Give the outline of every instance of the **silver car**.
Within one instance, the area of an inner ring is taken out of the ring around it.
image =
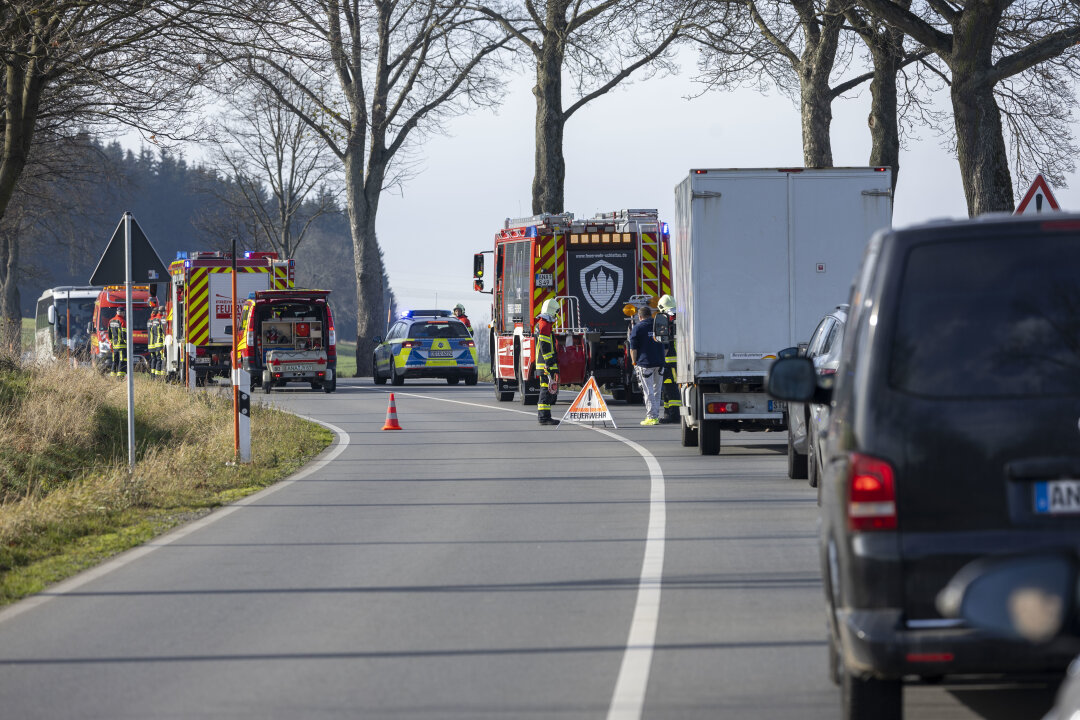
[[[828,417],[829,407],[824,405],[801,403],[789,403],[787,420],[788,434],[788,476],[793,479],[807,479],[812,487],[818,486],[820,449]],[[839,363],[843,337],[849,306],[843,303],[823,318],[816,328],[803,354],[812,360],[819,377],[827,377],[835,374]]]

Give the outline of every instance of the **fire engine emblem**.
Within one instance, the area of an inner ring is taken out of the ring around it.
[[[600,260],[580,270],[580,281],[586,301],[600,314],[606,313],[619,299],[623,284],[623,270],[613,264]]]

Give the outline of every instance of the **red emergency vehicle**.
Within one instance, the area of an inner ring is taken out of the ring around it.
[[[126,294],[124,285],[105,286],[100,292],[94,306],[93,317],[90,326],[90,349],[92,362],[98,370],[104,372],[112,363],[112,350],[109,338],[109,323],[115,315],[117,309],[125,307]],[[126,324],[132,328],[132,345],[131,351],[136,370],[143,371],[148,369],[147,359],[148,345],[147,325],[152,308],[156,306],[156,299],[151,293],[150,286],[132,286],[132,317],[125,319]]]
[[[228,377],[231,366],[232,332],[232,256],[229,252],[201,251],[197,252],[179,252],[175,261],[169,266],[171,283],[166,306],[165,368],[167,375],[186,381],[193,370],[198,385],[215,376]],[[294,287],[295,263],[292,259],[280,260],[275,252],[245,252],[243,257],[237,257],[237,298],[241,304],[254,292],[269,290],[285,290]]]
[[[474,254],[474,290],[493,294],[490,336],[491,361],[496,397],[501,401],[511,401],[517,392],[523,404],[536,404],[540,386],[535,372],[534,324],[544,302],[554,297],[562,307],[555,324],[560,384],[581,384],[591,375],[618,399],[628,399],[634,391],[633,374],[626,347],[627,316],[623,309],[672,293],[668,226],[659,221],[656,209],[624,209],[577,221],[572,213],[546,214],[520,219],[507,219],[495,236],[495,249]],[[485,291],[485,257],[488,252],[495,257],[490,290]]]

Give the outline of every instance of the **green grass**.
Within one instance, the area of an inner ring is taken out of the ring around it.
[[[21,334],[22,348],[24,352],[32,350],[34,345],[35,323],[34,318],[22,318]]]
[[[356,373],[356,361],[355,357],[356,347],[356,342],[339,341],[337,345],[337,352],[338,362],[337,369],[339,377],[348,378],[355,377]]]

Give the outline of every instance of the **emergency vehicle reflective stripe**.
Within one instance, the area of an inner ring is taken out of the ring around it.
[[[535,284],[537,274],[553,274],[553,284],[548,287],[535,286],[533,296],[533,307],[530,311],[530,316],[535,316],[543,302],[559,295],[565,295],[565,261],[564,250],[566,235],[562,233],[543,237],[537,240],[539,255],[534,259],[532,280]]]
[[[642,232],[641,237],[643,282],[641,291],[645,294],[657,297],[667,294],[671,295],[671,281],[670,258],[663,254],[657,263],[656,248],[661,246],[655,242],[653,233]],[[659,282],[653,269],[658,266],[660,273]]]
[[[197,346],[210,344],[210,312],[209,279],[211,273],[231,273],[231,266],[216,266],[212,267],[191,267],[188,282],[187,307],[187,342]],[[271,281],[275,289],[289,289],[289,274],[287,264],[274,265]],[[237,270],[238,274],[268,272],[267,266],[239,266]]]

